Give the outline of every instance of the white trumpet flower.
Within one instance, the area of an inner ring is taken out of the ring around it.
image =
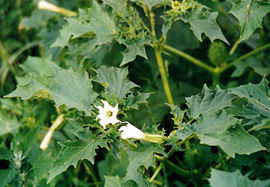
[[[103,107],[101,106],[97,106],[98,110],[99,108],[99,113],[97,117],[97,119],[100,119],[99,123],[104,127],[102,128],[106,128],[106,125],[112,123],[110,124],[114,124],[113,125],[119,122],[120,122],[117,118],[118,109],[118,105],[117,103],[115,107],[113,107],[106,101],[102,100],[102,101],[104,105]]]
[[[127,125],[121,127],[119,130],[121,133],[121,138],[124,139],[132,138],[139,139],[145,139],[145,135],[142,131],[131,124],[127,122]]]

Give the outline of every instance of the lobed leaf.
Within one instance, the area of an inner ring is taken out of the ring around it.
[[[149,43],[145,38],[141,38],[137,40],[135,39],[130,40],[126,40],[118,39],[119,43],[123,44],[127,47],[126,48],[122,53],[123,57],[121,64],[119,65],[122,66],[134,60],[135,60],[136,56],[138,55],[147,59],[146,51],[144,45]]]
[[[224,110],[219,114],[212,114],[206,113],[201,116],[195,123],[191,125],[187,124],[183,124],[185,129],[178,129],[174,135],[180,139],[185,139],[193,133],[197,135],[200,140],[200,143],[209,145],[214,146],[220,146],[223,151],[234,158],[236,153],[241,154],[250,154],[262,150],[266,150],[260,143],[258,139],[251,135],[243,128],[241,124],[241,120],[235,118],[231,115],[227,114]]]
[[[243,176],[239,170],[233,171],[235,172],[230,172],[222,171],[214,169],[211,169],[211,177],[212,178],[208,179],[212,187],[229,187],[227,186],[234,187],[244,186],[247,187],[266,187],[270,185],[270,180],[262,180],[256,179],[258,180],[253,181],[248,178],[248,176]]]
[[[72,165],[72,166],[76,167],[77,164],[79,160],[87,159],[88,160],[93,164],[94,164],[94,157],[96,154],[95,150],[99,147],[106,147],[107,145],[106,140],[102,138],[104,137],[98,136],[100,137],[95,137],[94,135],[89,132],[86,132],[85,135],[78,140],[65,142],[66,143],[61,143],[61,150],[56,159],[54,163],[53,163],[49,172],[48,183],[55,177],[66,170],[68,167]]]
[[[236,17],[239,21],[241,27],[240,34],[240,41],[242,41],[248,39],[253,33],[257,28],[262,28],[262,21],[265,15],[270,12],[270,4],[266,2],[254,0],[237,0],[232,2],[232,7],[230,11],[228,12],[230,13]]]
[[[216,90],[211,90],[205,85],[203,88],[202,92],[194,96],[193,96],[186,98],[187,104],[189,107],[188,113],[189,117],[196,119],[202,114],[209,113],[215,113],[222,109],[232,106],[231,105],[232,100],[236,97],[234,95],[225,90],[223,90],[217,86]]]
[[[111,16],[95,1],[93,1],[91,9],[90,7],[87,12],[81,10],[80,13],[80,17],[78,18],[67,18],[67,22],[60,31],[60,34],[56,41],[52,44],[52,47],[57,47],[55,46],[63,47],[68,44],[69,39],[78,38],[76,37],[81,37],[88,34],[88,36],[93,37],[95,34],[99,45],[107,43],[112,41],[113,38],[117,33],[118,32],[114,22]]]
[[[244,110],[246,111],[244,113],[242,110],[243,115],[252,115],[252,116],[261,114],[262,115],[266,117],[270,117],[270,104],[268,82],[264,77],[259,84],[254,84],[250,83],[247,85],[242,85],[238,87],[229,89],[229,92],[238,96],[238,97],[247,99],[248,103],[248,104]]]
[[[127,173],[123,179],[125,181],[132,180],[136,182],[139,186],[146,186],[146,181],[143,176],[141,172],[138,171],[138,170],[140,166],[144,166],[147,170],[150,167],[155,167],[154,157],[155,147],[151,145],[139,145],[137,149],[128,149],[126,150],[128,154],[129,158],[129,163],[127,167]]]
[[[97,71],[97,75],[96,80],[104,86],[106,90],[112,94],[119,99],[121,99],[125,97],[128,93],[131,93],[131,89],[139,86],[133,83],[134,82],[129,81],[127,77],[128,75],[128,70],[127,68],[123,68],[111,67],[101,66]]]
[[[69,108],[76,108],[79,110],[83,111],[88,115],[90,115],[90,111],[92,108],[91,103],[93,103],[97,95],[92,89],[92,85],[87,73],[86,72],[80,73],[75,72],[72,70],[66,70],[50,62],[46,62],[47,70],[40,70],[35,73],[29,73],[27,77],[26,75],[23,80],[19,82],[15,91],[5,96],[6,97],[20,97],[24,100],[37,97],[46,98],[51,98],[56,102],[56,106],[65,105]],[[40,58],[31,58],[32,69],[36,66],[40,68],[39,60],[40,62]],[[37,62],[34,60],[37,59]]]
[[[209,12],[204,10],[204,8],[206,7],[202,6],[196,9],[195,9],[191,16],[187,18],[187,22],[190,24],[190,28],[198,39],[201,41],[202,41],[201,35],[204,33],[211,41],[212,43],[215,39],[219,39],[223,41],[228,44],[229,44],[227,40],[224,36],[219,26],[216,21],[218,14],[217,12]]]

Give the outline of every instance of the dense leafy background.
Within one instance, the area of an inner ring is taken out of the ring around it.
[[[38,9],[38,0],[0,0],[0,174],[0,186],[105,186],[109,187],[128,186],[270,186],[270,90],[269,86],[270,58],[270,0],[185,0],[172,2],[167,0],[52,0],[48,2],[79,13],[74,17]],[[107,100],[112,106],[119,105],[118,120],[128,121],[145,132],[165,136],[166,140],[160,144],[132,139],[127,141],[120,139],[119,124],[104,130],[96,119],[98,112],[96,106],[102,105],[101,100]],[[64,121],[56,130],[47,150],[41,150],[39,146],[49,128],[60,115],[64,115]],[[168,91],[163,88],[169,84],[172,100]]]

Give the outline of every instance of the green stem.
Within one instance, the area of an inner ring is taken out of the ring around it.
[[[270,48],[270,43],[266,44],[253,50],[252,51],[245,54],[237,58],[230,63],[220,68],[216,68],[216,73],[219,74],[220,74],[226,70],[233,66],[234,63],[245,59],[264,50],[268,48]]]
[[[175,150],[173,147],[172,147],[169,152],[168,152],[166,156],[160,156],[155,154],[154,156],[157,160],[162,161],[163,161],[169,158],[174,154]],[[187,141],[194,137],[194,135],[192,135],[183,140],[177,143],[178,146],[180,146],[186,142]]]
[[[162,57],[162,51],[158,43],[154,44],[154,49],[157,62],[163,85],[164,90],[168,103],[174,105],[174,103],[170,88],[166,71],[165,70],[164,63]],[[155,21],[154,14],[150,9],[150,20],[151,26],[152,34],[156,39],[155,25]]]
[[[172,147],[169,152],[168,152],[166,156],[160,156],[155,154],[154,156],[157,160],[161,161],[160,165],[158,167],[154,173],[150,180],[153,178],[153,179],[157,176],[161,169],[163,165],[162,162],[165,161],[167,159],[168,159],[174,154],[175,150],[173,147]],[[194,137],[194,135],[192,135],[190,136],[178,143],[176,143],[180,146],[181,145],[190,139]]]
[[[220,74],[212,74],[212,85],[215,86],[218,84],[219,84],[220,78]]]
[[[181,57],[202,68],[213,74],[215,74],[215,68],[212,67],[204,62],[201,61],[193,57],[186,53],[184,53],[184,52],[170,46],[166,45],[165,44],[164,49]]]
[[[36,42],[31,42],[27,44],[23,47],[19,49],[13,54],[11,56],[9,59],[9,63],[12,64],[13,64],[20,54],[21,54],[30,48],[31,48],[40,44],[42,43],[38,41],[34,41]]]
[[[8,68],[9,69],[14,73],[15,73],[15,69],[9,61],[11,60],[9,60],[9,56],[8,52],[0,40],[0,56],[5,64]]]
[[[83,164],[88,175],[89,174],[93,180],[94,183],[96,187],[99,187],[99,185],[98,181],[96,177],[87,164],[83,161]]]
[[[174,103],[170,88],[167,77],[162,57],[161,52],[158,48],[157,46],[154,48],[157,62],[158,66],[160,72],[163,85],[163,86],[166,96],[168,103],[174,105]]]
[[[163,164],[164,163],[160,163],[160,164],[157,168],[152,176],[149,180],[149,182],[153,182],[153,181],[155,178],[159,173],[162,168]]]
[[[175,164],[172,162],[168,160],[166,160],[166,164],[174,171],[178,174],[183,177],[189,177],[194,176],[195,173],[185,170],[179,167]]]
[[[162,186],[162,183],[161,182],[157,180],[153,180],[152,182],[157,185]]]
[[[240,39],[238,39],[238,41],[237,39],[229,52],[229,55],[232,55],[235,51],[240,43]]]

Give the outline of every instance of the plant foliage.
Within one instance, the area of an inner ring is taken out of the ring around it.
[[[269,80],[270,44],[270,3],[266,0],[211,0],[207,1],[191,0],[82,0],[21,1],[17,0],[8,1],[0,0],[0,180],[0,186],[104,186],[108,187],[153,186],[251,186],[266,187],[270,185],[270,130],[270,84]]]

